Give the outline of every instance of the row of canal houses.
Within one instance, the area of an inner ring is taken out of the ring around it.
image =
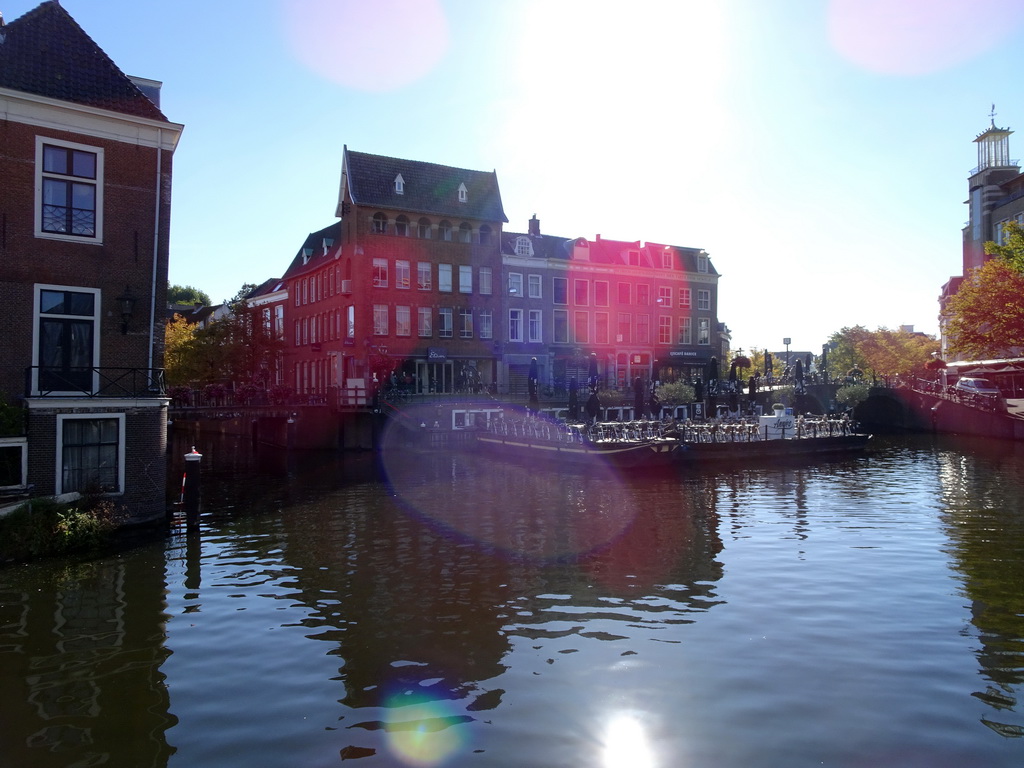
[[[646,382],[702,377],[711,358],[728,359],[728,330],[717,321],[719,274],[701,248],[544,234],[535,214],[522,232],[508,231],[496,173],[357,152],[344,147],[336,222],[308,235],[281,278],[265,281],[247,301],[262,314],[264,325],[283,341],[286,350],[268,376],[276,383],[310,395],[341,392],[343,402],[359,403],[374,386],[417,394],[464,392],[525,394],[530,366],[535,359],[541,388],[556,391],[586,382],[592,359],[596,359],[602,388],[626,388],[638,376]]]

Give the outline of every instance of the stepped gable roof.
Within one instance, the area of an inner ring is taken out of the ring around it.
[[[351,151],[346,146],[344,160],[349,196],[354,204],[363,207],[373,207],[461,219],[508,222],[503,209],[496,172],[483,172],[418,161],[407,160]],[[404,190],[401,194],[396,191],[395,180],[400,174],[404,183]],[[460,202],[458,191],[461,184],[466,186],[466,202]]]
[[[166,118],[159,109],[81,28],[56,0],[48,0],[0,29],[0,87],[54,99],[165,122]]]
[[[297,276],[311,272],[324,265],[327,260],[334,260],[341,249],[341,222],[338,221],[318,231],[308,234],[285,273],[281,279],[286,281]],[[324,253],[324,239],[332,240],[331,244]],[[304,254],[307,249],[311,252],[308,257]]]
[[[533,258],[567,259],[571,257],[573,238],[569,238],[550,235],[532,235],[528,233],[503,232],[501,238],[502,253],[511,255],[516,253],[517,240],[521,237],[526,237],[531,241],[533,248]]]

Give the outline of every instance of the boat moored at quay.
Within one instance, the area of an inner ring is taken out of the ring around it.
[[[861,452],[867,448],[872,436],[857,431],[856,424],[848,418],[818,417],[800,417],[776,423],[769,417],[718,422],[639,421],[582,423],[562,422],[528,416],[493,419],[486,429],[477,431],[472,445],[491,455],[505,458],[584,466],[598,462],[616,468],[655,470],[685,464],[712,464],[753,462],[797,457],[811,459]]]

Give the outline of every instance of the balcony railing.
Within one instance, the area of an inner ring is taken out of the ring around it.
[[[25,397],[63,397],[120,398],[160,397],[166,395],[164,369],[158,368],[80,367],[57,368],[44,366],[31,366],[26,369],[25,384]]]

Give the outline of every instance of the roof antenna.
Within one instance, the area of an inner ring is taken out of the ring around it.
[[[995,108],[995,104],[993,103],[991,107],[990,118],[991,123],[991,127],[995,128],[994,121],[994,117],[996,113]]]

